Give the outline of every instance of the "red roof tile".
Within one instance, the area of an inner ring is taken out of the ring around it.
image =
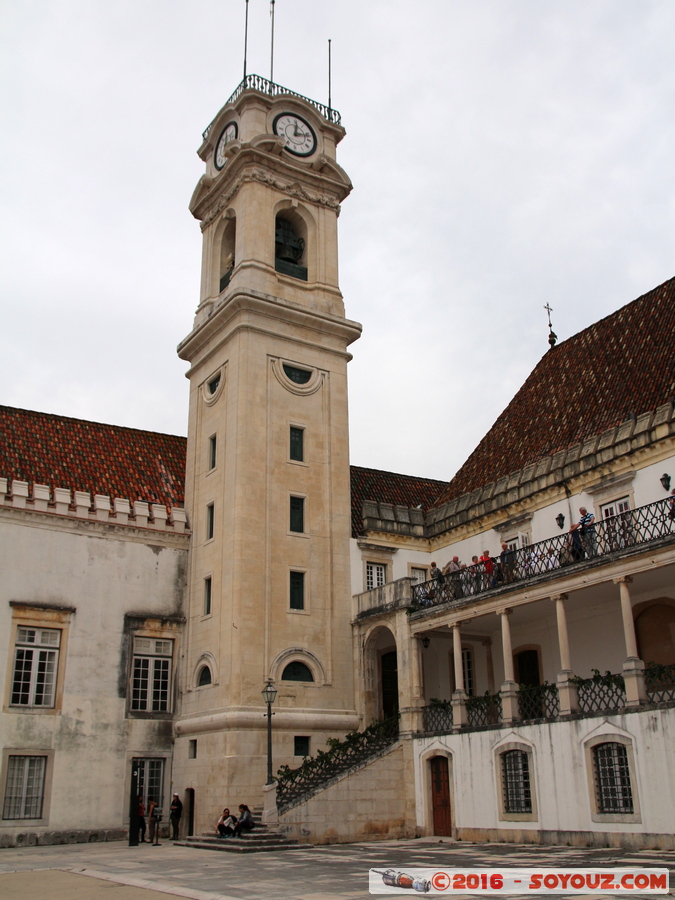
[[[364,500],[371,500],[412,507],[420,506],[425,511],[434,505],[434,501],[448,486],[447,482],[421,478],[361,467],[351,466],[352,535],[355,537],[364,533],[362,517],[362,508]]]
[[[565,449],[621,423],[632,413],[638,415],[667,402],[675,392],[675,279],[672,279],[548,351],[501,415],[451,481],[437,505],[508,475],[557,451]]]
[[[184,505],[186,438],[87,421],[15,408],[0,406],[0,477],[83,491],[128,499],[148,501],[172,507]]]

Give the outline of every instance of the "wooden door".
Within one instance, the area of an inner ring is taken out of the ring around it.
[[[437,756],[430,760],[432,794],[433,830],[435,835],[450,836],[452,823],[450,801],[448,761],[446,757]]]

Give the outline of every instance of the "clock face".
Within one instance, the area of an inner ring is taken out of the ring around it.
[[[214,157],[214,164],[218,170],[222,169],[227,160],[224,154],[225,146],[231,141],[238,137],[238,128],[236,122],[232,121],[227,124],[223,129],[217,142]]]
[[[274,132],[284,140],[285,149],[298,156],[309,156],[315,151],[317,144],[317,138],[311,126],[303,119],[296,114],[288,113],[282,113],[276,117],[273,124]]]

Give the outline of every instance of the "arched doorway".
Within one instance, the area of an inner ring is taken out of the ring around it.
[[[363,668],[364,710],[366,722],[386,719],[398,714],[399,709],[398,688],[398,663],[395,637],[388,627],[381,625],[371,631],[365,641],[363,651]]]
[[[452,819],[450,799],[450,787],[448,761],[445,756],[434,756],[429,760],[433,825],[433,835],[452,836]]]
[[[380,659],[381,677],[380,681],[381,687],[381,698],[382,716],[385,720],[397,715],[399,711],[397,654],[396,649],[382,654]]]

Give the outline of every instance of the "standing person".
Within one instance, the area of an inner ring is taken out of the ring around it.
[[[145,804],[144,806],[142,795],[139,795],[138,800],[138,809],[139,831],[140,836],[139,843],[145,842],[146,825],[145,816]]]
[[[183,806],[178,794],[174,792],[170,809],[170,821],[172,832],[171,840],[179,840],[179,827]]]
[[[515,553],[506,542],[502,542],[501,546],[500,561],[500,575],[503,583],[510,583],[514,580],[515,574]]]
[[[483,581],[483,590],[487,590],[494,585],[495,581],[494,576],[494,564],[488,550],[484,550],[480,558],[480,561],[483,567],[484,576]]]
[[[239,819],[234,829],[234,836],[242,838],[241,832],[244,830],[249,831],[253,829],[254,825],[252,814],[246,804],[239,804],[239,810],[240,814]]]
[[[442,590],[444,581],[442,572],[437,566],[436,562],[432,560],[430,568],[430,577],[434,580],[436,589],[435,593],[439,602],[442,598]]]
[[[580,507],[579,511],[580,515],[580,519],[578,525],[581,532],[581,537],[588,557],[594,557],[597,553],[597,540],[594,514],[588,512],[586,507]]]
[[[148,809],[149,842],[154,843],[157,831],[158,822],[157,821],[156,812],[157,804],[154,798],[149,798]]]

